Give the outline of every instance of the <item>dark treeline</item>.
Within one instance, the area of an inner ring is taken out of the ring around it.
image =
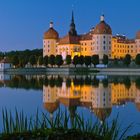
[[[31,58],[35,58],[35,62],[36,61],[40,58],[38,57],[43,57],[43,50],[41,49],[37,49],[31,50],[27,49],[23,51],[16,51],[4,52],[0,52],[0,60],[2,60],[5,56],[13,65],[17,66],[18,65],[19,67],[23,67],[29,62]]]
[[[134,82],[135,82],[137,89],[140,89],[140,77],[136,77],[133,81],[128,77],[127,76],[118,78],[112,77],[113,78],[108,78],[100,79],[95,76],[75,77],[77,76],[71,77],[66,77],[64,78],[60,76],[32,76],[26,77],[22,75],[17,75],[19,76],[12,76],[12,77],[9,81],[1,82],[0,81],[0,85],[1,87],[5,85],[8,87],[13,88],[23,88],[29,90],[29,89],[33,89],[38,90],[36,89],[42,90],[43,86],[43,85],[52,87],[62,87],[62,83],[63,83],[65,79],[66,85],[67,87],[71,87],[71,83],[73,83],[75,87],[76,86],[82,86],[86,85],[88,86],[92,86],[98,89],[99,83],[102,83],[104,88],[107,88],[110,83],[119,84],[124,84],[127,89],[129,89],[131,86],[132,82]]]
[[[67,55],[65,60],[64,61],[61,55],[52,55],[43,57],[43,51],[42,49],[38,49],[30,50],[27,49],[23,51],[15,51],[5,52],[0,52],[0,60],[4,58],[4,57],[8,59],[13,65],[16,68],[23,68],[29,64],[29,68],[31,66],[43,66],[50,67],[57,66],[59,67],[63,65],[68,65],[69,67],[72,63],[76,68],[77,65],[81,65],[81,66],[85,65],[87,67],[94,65],[95,68],[98,64],[103,64],[110,67],[116,66],[118,67],[122,66],[127,67],[133,63],[135,63],[136,66],[140,66],[140,54],[137,54],[135,59],[132,59],[131,55],[127,54],[126,55],[124,58],[119,59],[115,58],[113,59],[109,59],[107,55],[104,54],[102,60],[99,59],[99,55],[87,56],[74,56],[74,58],[73,59],[71,55]]]

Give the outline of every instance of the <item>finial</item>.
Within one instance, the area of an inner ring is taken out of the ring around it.
[[[53,22],[51,20],[50,24],[50,28],[53,28]]]
[[[104,19],[104,13],[100,18],[101,23],[103,20],[104,22],[105,17]]]

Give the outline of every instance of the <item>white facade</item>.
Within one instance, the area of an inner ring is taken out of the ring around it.
[[[108,55],[109,59],[111,57],[111,53],[112,39],[112,35],[104,34],[93,34],[93,39],[95,43],[94,44],[94,53],[99,55],[99,58],[102,59],[104,54],[107,55]]]
[[[140,53],[140,39],[136,39],[135,41],[136,43],[137,53]]]
[[[0,71],[5,71],[7,69],[11,68],[11,64],[9,63],[0,63]]]

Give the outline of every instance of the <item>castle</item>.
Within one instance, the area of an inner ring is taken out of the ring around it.
[[[91,56],[95,54],[99,55],[99,58],[102,59],[104,54],[108,56],[109,58],[110,59],[119,58],[117,59],[124,58],[126,54],[130,54],[133,59],[135,58],[138,53],[140,53],[140,31],[137,32],[136,37],[135,39],[129,39],[127,38],[123,35],[119,35],[113,36],[111,27],[105,21],[104,15],[103,14],[100,18],[100,23],[95,26],[95,28],[92,28],[88,33],[79,35],[77,33],[75,24],[74,19],[74,15],[72,11],[72,17],[70,27],[70,29],[67,35],[61,38],[60,38],[58,33],[53,27],[53,22],[50,22],[50,28],[44,33],[43,44],[43,56],[58,55],[62,55],[64,61],[67,55],[71,55],[72,59],[75,55],[81,56],[79,55],[87,56]]]

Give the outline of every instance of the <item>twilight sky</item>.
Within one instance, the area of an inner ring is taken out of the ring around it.
[[[42,48],[42,42],[43,34],[49,27],[49,23],[51,19],[54,23],[54,26],[61,36],[65,35],[68,31],[71,18],[71,12],[73,6],[77,33],[84,33],[89,31],[89,29],[99,23],[99,18],[101,14],[105,15],[106,22],[111,26],[114,34],[118,33],[127,35],[128,37],[133,38],[135,37],[136,31],[140,30],[140,0],[0,0],[0,51],[4,51],[19,50],[29,49]]]

